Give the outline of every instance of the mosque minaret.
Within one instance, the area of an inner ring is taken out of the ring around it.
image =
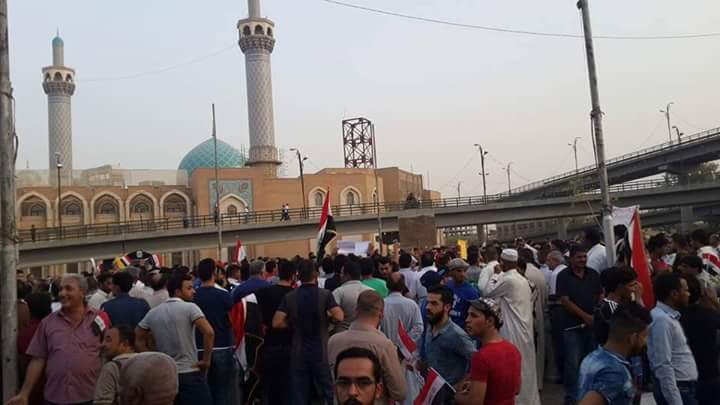
[[[72,182],[73,159],[72,152],[72,127],[71,98],[75,90],[75,70],[64,65],[64,44],[59,34],[52,40],[53,56],[52,65],[42,69],[43,79],[43,88],[48,97],[48,119],[50,183],[55,184],[57,180],[55,172],[58,159],[62,164],[61,175],[63,184],[68,185]]]
[[[249,17],[238,21],[237,26],[239,33],[239,45],[245,56],[248,108],[249,136],[250,145],[248,165],[263,168],[266,175],[274,177],[277,173],[277,167],[281,163],[278,158],[278,151],[275,145],[273,103],[271,68],[270,56],[275,46],[274,29],[274,21],[261,17],[260,0],[248,0]]]

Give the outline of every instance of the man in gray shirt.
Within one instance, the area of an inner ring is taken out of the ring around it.
[[[176,361],[178,376],[178,393],[175,403],[180,405],[201,404],[211,404],[212,400],[206,378],[205,370],[209,369],[214,342],[214,331],[201,310],[197,305],[191,302],[195,292],[192,285],[192,277],[186,274],[174,274],[168,282],[167,287],[170,298],[165,302],[152,309],[140,322],[136,330],[136,344],[139,352],[148,351],[147,340],[151,331],[158,351],[167,354]],[[196,326],[203,336],[204,349],[202,361],[198,361],[197,350],[194,330]]]

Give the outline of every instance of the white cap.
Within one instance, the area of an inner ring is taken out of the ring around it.
[[[519,257],[518,253],[516,249],[504,249],[501,254],[501,259],[502,259],[509,262],[517,262]]]

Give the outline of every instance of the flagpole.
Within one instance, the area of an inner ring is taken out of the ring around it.
[[[222,261],[222,221],[220,209],[220,192],[219,175],[218,162],[217,139],[216,131],[215,110],[215,106],[213,102],[212,107],[212,133],[214,148],[214,164],[215,186],[216,202],[215,207],[217,219],[217,260]]]

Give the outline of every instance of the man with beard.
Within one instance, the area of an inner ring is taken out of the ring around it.
[[[367,349],[359,348],[349,348],[338,355],[334,370],[335,378],[335,392],[338,405],[371,405],[383,396],[384,387],[382,382],[383,378],[380,362],[373,352]]]
[[[120,387],[119,383],[120,373],[123,364],[135,354],[134,346],[135,338],[134,330],[129,325],[117,325],[105,330],[102,346],[102,353],[107,361],[101,370],[95,388],[93,404],[114,405],[118,404],[119,399]]]
[[[98,284],[98,289],[91,297],[88,301],[88,306],[96,310],[100,310],[102,304],[109,300],[111,296],[113,285],[112,279],[113,275],[109,272],[105,272],[100,274],[97,278]]]
[[[611,318],[608,338],[606,342],[588,355],[583,361],[580,368],[578,400],[580,405],[630,405],[635,397],[635,390],[632,383],[629,358],[635,356],[639,356],[645,348],[652,319],[648,311],[636,303],[631,302],[626,305],[618,307]]]
[[[475,345],[466,332],[451,320],[449,315],[453,304],[454,294],[448,287],[440,285],[428,289],[427,302],[427,310],[429,326],[421,339],[419,346],[421,363],[419,369],[425,369],[429,366],[435,369],[449,384],[454,385],[461,381],[467,373],[472,355],[475,351]]]

